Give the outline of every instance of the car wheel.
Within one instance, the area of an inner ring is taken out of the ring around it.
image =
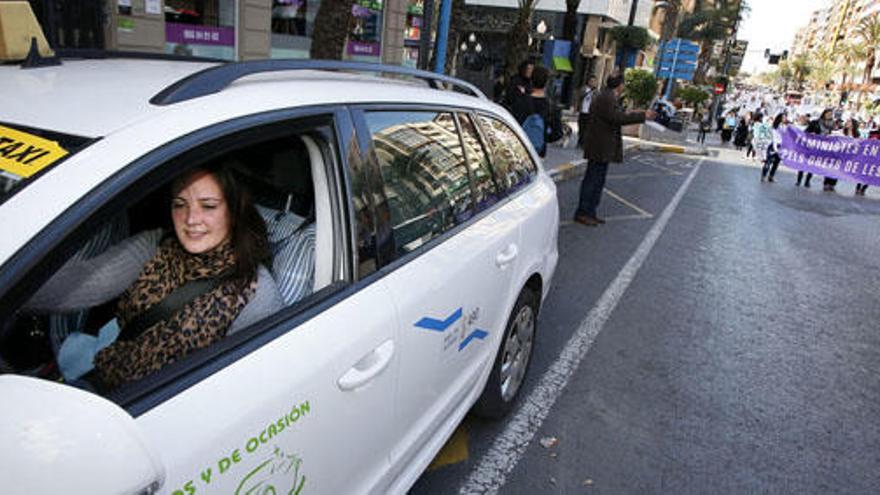
[[[480,416],[495,419],[505,416],[512,408],[525,379],[534,346],[534,341],[537,329],[538,297],[532,290],[525,288],[520,294],[509,317],[503,338],[487,383],[480,397],[474,407],[474,412]]]

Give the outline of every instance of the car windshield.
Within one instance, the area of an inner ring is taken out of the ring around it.
[[[90,143],[92,139],[14,124],[0,123],[0,203],[4,202],[48,170]]]

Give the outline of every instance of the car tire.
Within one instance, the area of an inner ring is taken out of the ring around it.
[[[535,341],[539,303],[538,295],[532,289],[524,288],[518,298],[509,317],[494,363],[484,390],[472,410],[478,416],[491,419],[500,419],[510,412],[522,387],[530,363]]]

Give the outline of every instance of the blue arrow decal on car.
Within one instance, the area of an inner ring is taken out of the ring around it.
[[[454,323],[461,318],[463,313],[462,308],[459,308],[444,320],[439,320],[427,317],[423,318],[414,324],[417,327],[429,330],[441,332],[445,331],[448,328]]]
[[[483,340],[488,334],[487,332],[479,329],[474,329],[459,345],[459,351],[463,350],[472,340],[476,338],[476,339]]]

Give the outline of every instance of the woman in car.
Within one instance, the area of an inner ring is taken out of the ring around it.
[[[118,339],[94,354],[94,374],[99,384],[112,388],[143,377],[280,309],[283,305],[275,282],[266,266],[270,266],[266,227],[247,193],[226,167],[190,171],[172,183],[170,210],[174,232],[146,231],[127,239],[95,258],[67,263],[29,300],[28,307],[39,310],[68,311],[92,307],[119,298],[116,313]],[[66,353],[63,344],[59,355]]]

